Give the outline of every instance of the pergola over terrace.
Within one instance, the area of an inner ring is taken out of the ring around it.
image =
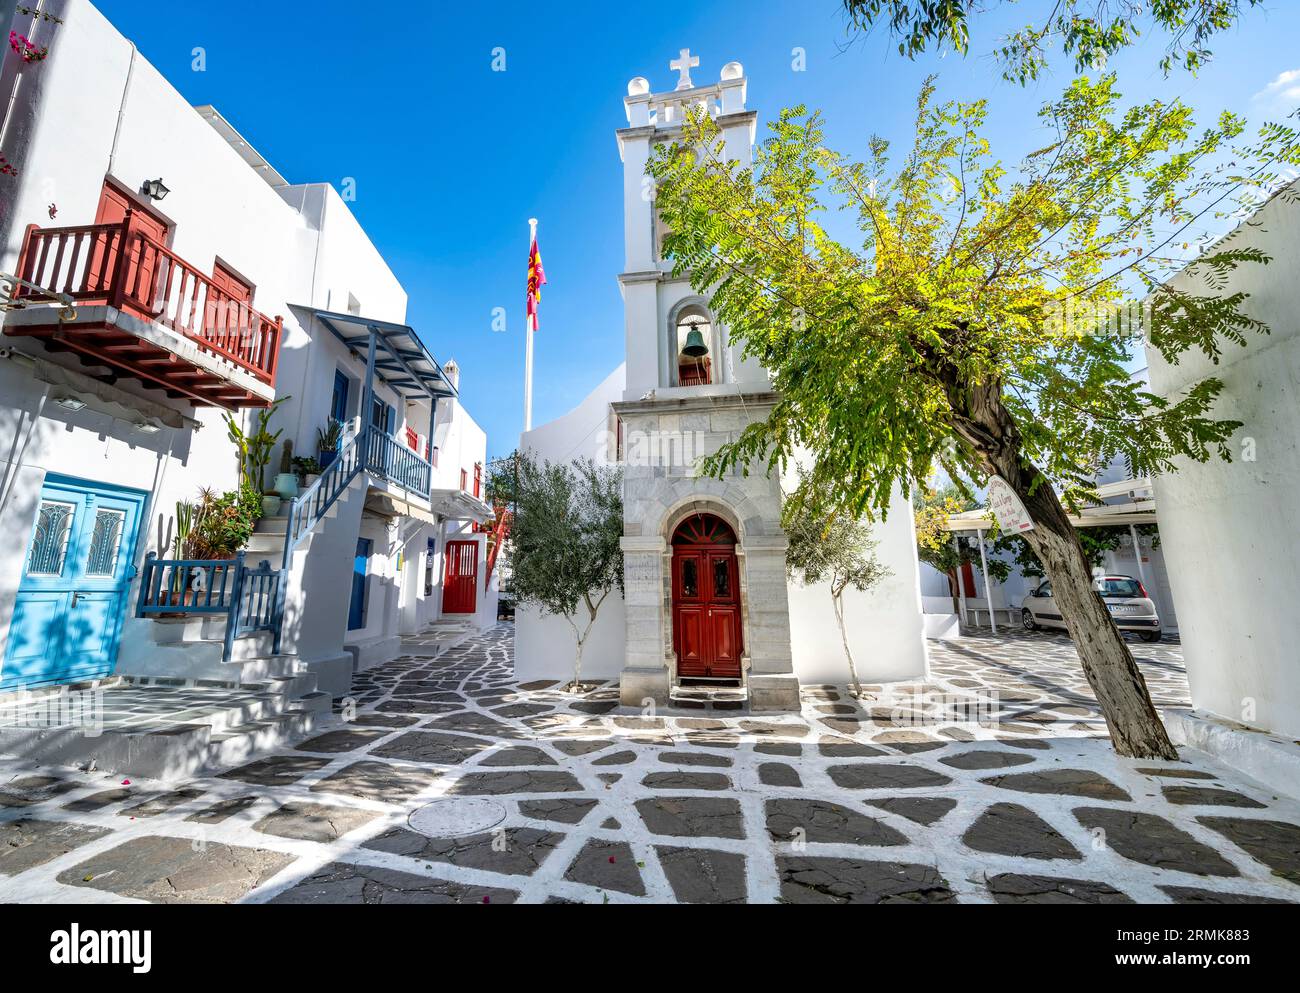
[[[1153,486],[1150,478],[1122,480],[1094,487],[1098,498],[1103,501],[1121,498],[1123,502],[1103,503],[1081,508],[1079,514],[1068,514],[1071,525],[1077,528],[1127,526],[1136,550],[1139,544],[1137,525],[1158,523]],[[979,548],[985,591],[991,590],[984,539],[984,533],[992,528],[992,522],[987,509],[977,509],[950,516],[943,528],[952,533],[955,545],[959,534],[975,532]],[[1147,587],[1148,582],[1141,555],[1137,553],[1136,558],[1140,581]],[[997,630],[991,599],[988,605],[990,625],[994,634]],[[964,603],[966,592],[962,586],[962,571],[958,570],[960,602]]]

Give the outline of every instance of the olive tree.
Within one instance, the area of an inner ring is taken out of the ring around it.
[[[854,695],[860,699],[863,695],[846,629],[843,596],[850,586],[860,591],[868,591],[892,573],[879,561],[874,552],[876,546],[865,523],[841,514],[828,519],[817,516],[805,505],[790,503],[783,523],[788,539],[786,559],[788,575],[806,585],[827,583],[841,638]]]
[[[590,459],[566,463],[540,462],[527,453],[516,453],[510,471],[514,512],[511,534],[511,587],[519,603],[536,605],[543,613],[563,617],[572,629],[575,640],[574,677],[569,689],[580,691],[583,653],[601,607],[614,590],[623,590],[623,557],[620,545],[623,531],[622,478],[620,469],[595,465]]]

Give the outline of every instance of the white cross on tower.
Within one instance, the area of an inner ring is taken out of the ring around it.
[[[690,75],[690,68],[699,66],[700,62],[699,57],[692,57],[688,47],[680,50],[678,59],[670,61],[670,69],[679,71],[680,76],[676,89],[681,90],[693,88],[693,84]]]

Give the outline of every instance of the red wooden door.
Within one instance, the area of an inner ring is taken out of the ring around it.
[[[131,210],[132,232],[127,243],[128,259],[124,288],[127,300],[135,303],[137,309],[152,317],[158,309],[155,299],[157,275],[161,260],[158,250],[141,236],[150,239],[155,245],[166,246],[169,224],[133,201],[114,186],[105,183],[97,210],[96,224],[119,224],[125,219],[127,211]],[[108,285],[116,264],[119,246],[106,240],[102,251],[97,245],[91,255],[91,285]]]
[[[244,355],[244,339],[250,333],[248,312],[253,296],[253,288],[248,282],[217,260],[214,264],[211,280],[212,287],[206,302],[206,322],[203,334],[228,351]]]
[[[235,300],[245,303],[251,304],[253,296],[253,288],[249,283],[218,261],[214,263],[212,278],[213,284],[226,295]]]
[[[742,643],[737,561],[733,534],[720,521],[701,530],[698,521],[694,521],[688,534],[680,530],[674,541],[673,570],[673,630],[679,678],[741,678]]]
[[[478,562],[478,541],[448,541],[445,556],[446,561],[443,597],[443,613],[474,613],[476,609]]]

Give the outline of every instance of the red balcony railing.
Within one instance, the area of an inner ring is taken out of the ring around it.
[[[195,343],[199,348],[239,366],[267,385],[274,385],[283,319],[267,317],[215,285],[211,278],[133,225],[130,211],[122,222],[53,228],[28,227],[18,264],[18,277],[47,291],[66,294],[84,304],[104,304],[165,326]]]

